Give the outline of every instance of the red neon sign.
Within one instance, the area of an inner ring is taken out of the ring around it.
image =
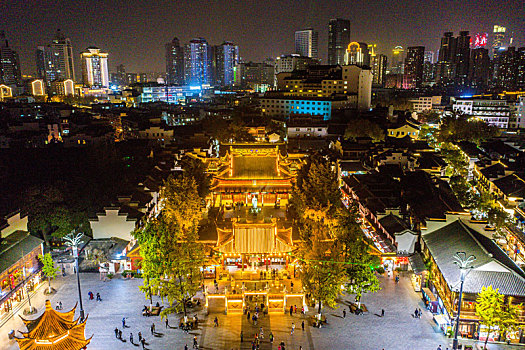
[[[474,39],[473,46],[475,48],[480,48],[486,46],[488,42],[488,34],[486,33],[477,33]]]

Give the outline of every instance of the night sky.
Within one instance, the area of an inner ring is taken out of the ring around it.
[[[444,31],[468,30],[472,33],[489,31],[489,44],[492,25],[499,24],[507,27],[507,33],[513,32],[515,47],[525,46],[525,6],[522,0],[462,1],[434,1],[430,0],[394,1],[374,1],[370,0],[334,1],[292,0],[288,1],[246,0],[215,1],[177,0],[166,1],[114,0],[37,1],[3,0],[0,4],[0,29],[4,29],[12,46],[20,53],[23,74],[35,72],[34,52],[37,46],[49,43],[56,29],[60,28],[72,40],[77,67],[79,63],[78,54],[88,46],[95,45],[108,52],[110,71],[114,71],[117,64],[124,63],[128,72],[163,72],[165,68],[164,44],[176,36],[184,43],[195,37],[205,37],[210,44],[219,44],[224,40],[230,40],[239,45],[241,57],[247,60],[259,61],[265,58],[293,52],[293,36],[295,30],[311,26],[319,31],[319,56],[326,62],[327,48],[327,25],[330,18],[340,17],[351,19],[351,40],[376,43],[380,52],[390,55],[393,46],[423,45],[432,50],[438,50],[440,37]]]

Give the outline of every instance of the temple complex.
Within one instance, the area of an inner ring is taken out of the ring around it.
[[[44,313],[35,320],[27,320],[21,317],[29,332],[21,332],[24,337],[16,339],[21,350],[45,350],[49,349],[58,350],[64,349],[71,350],[76,350],[85,349],[90,342],[92,338],[86,339],[84,335],[86,320],[79,322],[79,319],[74,320],[76,306],[71,310],[67,312],[59,312],[53,309],[49,300],[46,300]]]
[[[256,305],[264,304],[271,311],[282,311],[289,297],[300,298],[295,304],[303,305],[303,294],[291,294],[295,272],[291,254],[297,245],[298,235],[293,229],[291,220],[288,216],[288,203],[296,173],[303,163],[303,154],[289,155],[286,150],[286,142],[255,142],[246,143],[220,144],[220,157],[201,159],[208,165],[208,171],[213,177],[209,199],[208,222],[212,223],[208,229],[212,232],[204,233],[200,238],[213,250],[214,263],[207,267],[208,278],[212,274],[216,280],[228,281],[228,287],[222,290],[207,291],[207,307],[210,299],[223,299],[226,312],[240,311],[252,301],[257,300]],[[296,282],[296,291],[300,289]]]

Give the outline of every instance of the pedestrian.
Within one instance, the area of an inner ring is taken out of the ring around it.
[[[130,331],[130,343],[133,344],[133,335]]]
[[[250,311],[248,311],[247,314],[247,319],[249,322],[250,318]]]
[[[93,300],[93,294],[90,290],[88,293],[90,301],[91,300]]]
[[[293,310],[293,306],[290,306],[289,312],[290,316],[292,316]]]
[[[417,318],[418,318],[418,309],[416,308],[414,313],[414,317]]]
[[[418,316],[420,319],[422,315],[422,311],[419,307],[418,312]]]
[[[188,347],[186,343],[184,349],[184,350],[188,350]]]
[[[166,317],[165,322],[165,328],[167,329],[169,326],[168,321],[168,317]]]
[[[154,336],[155,330],[155,325],[153,322],[150,328],[152,336],[153,334]]]
[[[384,317],[385,311],[383,308],[381,311],[381,317]]]
[[[142,335],[140,331],[138,334],[139,343],[140,342],[142,341]]]
[[[240,338],[242,344],[243,341],[243,332],[241,329]]]
[[[219,324],[218,319],[219,318],[215,317],[214,322],[214,327],[219,327]]]
[[[198,347],[197,336],[194,336],[193,341],[193,348],[198,349]]]
[[[306,330],[305,329],[305,323],[303,319],[301,326],[302,326],[302,331]]]
[[[343,318],[346,318],[346,310],[343,310]]]
[[[304,305],[301,309],[301,314],[305,315],[304,314]]]
[[[59,309],[62,310],[63,308],[62,303],[63,302],[59,301]]]
[[[100,293],[97,292],[96,295],[96,299],[97,301],[101,301]]]
[[[442,348],[440,344],[437,349],[438,350],[442,350]]]
[[[297,311],[297,307],[298,306],[294,305],[294,312],[296,315]]]
[[[291,333],[289,334],[293,335],[294,334],[295,326],[295,325],[292,321],[292,324]]]
[[[125,316],[124,318],[123,316],[122,321],[122,327],[125,328],[126,328]]]
[[[260,338],[263,339],[264,337],[263,327],[260,327]]]
[[[59,303],[57,300],[55,308],[57,310],[59,310]]]
[[[142,338],[141,342],[142,348],[144,350],[145,348],[145,338]]]
[[[115,331],[115,337],[118,338],[118,328],[115,328],[114,333]]]
[[[123,340],[122,339],[122,331],[121,330],[117,331],[119,332],[119,339]]]
[[[269,336],[270,343],[273,343],[274,337],[272,331],[271,333],[270,331]]]

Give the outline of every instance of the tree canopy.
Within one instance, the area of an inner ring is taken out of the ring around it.
[[[345,139],[349,139],[354,140],[358,137],[368,136],[375,142],[384,141],[385,137],[385,133],[380,126],[369,120],[360,118],[355,120],[348,124],[345,130]]]
[[[490,125],[479,119],[468,118],[467,116],[459,115],[451,115],[453,116],[448,116],[442,119],[442,124],[438,136],[438,140],[441,142],[450,142],[469,141],[479,145],[484,141],[495,137],[499,135],[499,130],[497,127]]]

